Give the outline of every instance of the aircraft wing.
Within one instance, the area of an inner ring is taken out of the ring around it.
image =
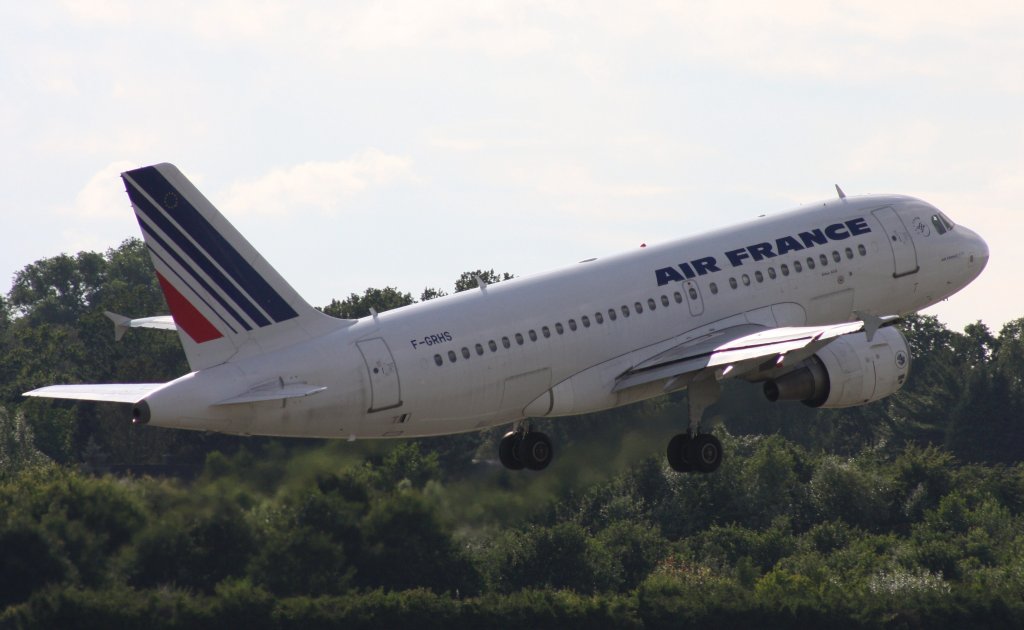
[[[156,316],[134,319],[105,310],[104,315],[114,322],[115,330],[115,340],[120,340],[128,329],[133,328],[149,328],[165,330],[177,330],[177,327],[171,315],[163,316]]]
[[[65,399],[116,402],[133,404],[141,400],[157,389],[163,387],[166,383],[139,383],[137,384],[95,384],[53,385],[37,389],[24,393],[23,396]]]
[[[716,378],[735,377],[755,369],[764,370],[798,364],[837,337],[865,330],[868,325],[861,321],[820,326],[767,328],[749,324],[734,326],[676,346],[638,364],[618,377],[613,392],[661,380],[668,380],[666,390],[686,384],[703,370],[716,370]]]

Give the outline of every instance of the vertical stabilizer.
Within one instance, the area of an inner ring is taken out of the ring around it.
[[[225,362],[233,358],[258,354],[303,341],[345,326],[348,322],[330,317],[313,308],[288,284],[175,166],[166,163],[121,173],[122,177],[191,368],[197,370]]]

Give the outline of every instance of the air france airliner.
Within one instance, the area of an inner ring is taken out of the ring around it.
[[[705,409],[719,398],[721,380],[736,378],[759,383],[770,400],[794,400],[815,407],[835,408],[872,403],[901,389],[912,363],[907,341],[893,324],[898,317],[943,301],[976,278],[988,262],[988,247],[981,237],[924,201],[904,195],[846,196],[838,186],[836,198],[696,236],[579,263],[551,272],[489,285],[481,280],[475,289],[358,319],[335,319],[308,305],[174,165],[160,164],[121,174],[171,315],[131,319],[112,314],[119,335],[131,327],[173,328],[179,336],[192,372],[166,383],[52,385],[26,393],[31,396],[128,403],[134,423],[235,434],[359,439],[434,436],[511,425],[499,446],[499,460],[509,469],[543,470],[554,457],[550,438],[530,427],[529,419],[576,415],[615,407],[687,388],[689,401],[684,430],[669,441],[666,460],[676,472],[712,473],[722,461],[722,443],[700,426]]]

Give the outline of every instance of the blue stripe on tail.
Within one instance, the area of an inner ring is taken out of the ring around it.
[[[193,263],[198,267],[260,327],[271,324],[255,306],[257,305],[277,323],[294,318],[299,315],[203,216],[153,166],[126,173],[137,187],[158,203],[158,208],[128,186],[128,193],[136,207],[164,232]],[[188,238],[168,220],[165,214],[170,217],[187,233]],[[235,283],[225,277],[209,260],[225,271]],[[231,310],[222,300],[218,299],[226,309]],[[189,236],[199,247],[189,241]],[[245,295],[238,291],[239,286]]]

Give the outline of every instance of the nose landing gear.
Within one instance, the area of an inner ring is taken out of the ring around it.
[[[553,449],[550,439],[543,433],[526,430],[518,429],[506,434],[499,443],[499,459],[504,466],[511,470],[520,470],[524,468],[537,471],[542,470],[548,466],[553,458]]]

